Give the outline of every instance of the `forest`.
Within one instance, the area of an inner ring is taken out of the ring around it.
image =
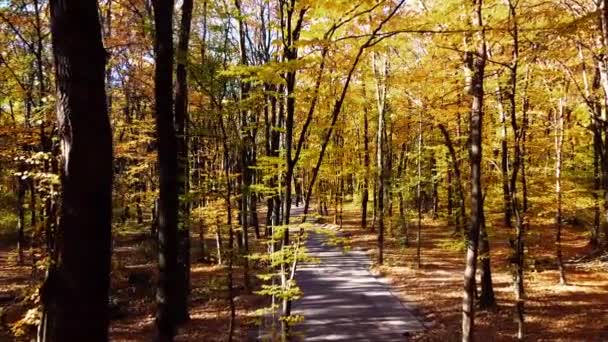
[[[464,341],[608,341],[608,0],[0,0],[0,341]]]

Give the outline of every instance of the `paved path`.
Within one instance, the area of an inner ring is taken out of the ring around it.
[[[423,330],[422,324],[412,314],[410,308],[391,293],[389,284],[384,280],[376,277],[368,270],[372,262],[363,251],[351,251],[344,253],[340,247],[330,246],[325,243],[328,236],[310,231],[307,246],[310,256],[319,259],[317,263],[300,264],[296,274],[296,280],[304,294],[301,299],[293,303],[293,314],[304,315],[305,320],[295,328],[300,340],[313,341],[406,341],[408,332]]]

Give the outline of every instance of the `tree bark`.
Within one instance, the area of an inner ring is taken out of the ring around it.
[[[377,163],[378,167],[377,184],[377,192],[378,200],[377,198],[378,214],[378,235],[377,239],[378,249],[378,257],[377,261],[379,265],[383,265],[384,237],[384,183],[385,185],[384,176],[384,167],[385,165],[383,157],[384,144],[383,140],[384,120],[384,112],[380,111],[378,115],[378,123],[377,142],[378,146],[377,151]]]
[[[173,0],[153,0],[155,29],[154,45],[155,59],[155,109],[159,172],[158,240],[158,261],[159,273],[156,299],[157,303],[156,321],[157,329],[157,340],[162,341],[173,341],[176,325],[176,320],[174,316],[179,275],[177,264],[178,234],[178,221],[177,140],[174,127],[173,96],[172,88],[173,80],[173,38],[172,34],[173,22]]]
[[[61,174],[62,189],[60,219],[52,262],[41,290],[43,312],[38,333],[38,341],[107,341],[109,320],[107,304],[110,280],[112,193],[112,136],[107,110],[104,79],[106,56],[102,43],[97,1],[89,0],[51,0],[50,5],[52,38],[57,96],[57,120],[61,142],[63,167]]]
[[[401,227],[401,232],[404,239],[404,245],[408,246],[409,242],[408,239],[408,235],[406,219],[406,213],[405,200],[403,195],[404,191],[403,189],[398,189],[399,213],[399,219]],[[407,147],[406,143],[402,143],[401,147],[401,151],[399,159],[397,174],[397,181],[403,184],[404,175],[407,170],[408,159],[407,152]]]
[[[378,234],[377,240],[378,250],[378,257],[377,261],[379,265],[383,265],[384,240],[385,228],[384,224],[385,204],[385,195],[387,164],[385,157],[386,152],[386,120],[385,120],[387,105],[387,89],[388,65],[387,56],[380,57],[378,53],[373,53],[371,62],[375,78],[376,92],[376,100],[378,117],[377,132],[377,146],[376,150],[377,154],[377,204]]]
[[[422,114],[423,113],[419,112],[418,121],[418,135],[417,158],[417,174],[416,191],[417,213],[416,257],[417,268],[421,268],[421,232],[422,210],[422,194],[421,190],[422,184],[421,185],[422,179],[422,145],[423,141],[422,126]]]
[[[189,120],[188,107],[188,71],[188,49],[193,6],[193,0],[184,0],[182,4],[180,30],[177,52],[175,107],[175,122],[177,157],[177,189],[179,198],[178,227],[177,285],[174,317],[177,325],[189,321],[188,302],[190,287],[190,204],[187,197],[189,190],[189,151],[188,147],[189,135],[188,124]]]
[[[482,0],[473,0],[474,12],[472,20],[477,28],[481,29],[477,35],[478,43],[478,48],[472,57],[472,75],[470,92],[472,96],[472,102],[470,114],[470,148],[469,152],[471,172],[470,176],[471,186],[471,223],[468,235],[465,272],[464,273],[464,284],[462,314],[462,342],[474,341],[475,326],[474,322],[475,314],[474,298],[475,288],[475,276],[477,265],[478,242],[480,229],[483,221],[483,199],[481,183],[482,133],[482,129],[484,90],[484,78],[486,58],[486,51],[485,32],[483,31]]]
[[[601,125],[599,121],[601,117],[602,108],[599,99],[595,96],[595,92],[600,85],[595,82],[590,82],[588,77],[586,65],[581,45],[579,43],[578,48],[578,54],[581,64],[581,71],[584,88],[583,87],[585,101],[589,109],[591,120],[590,126],[593,136],[593,211],[594,215],[589,244],[594,248],[599,247],[600,240],[599,239],[601,219],[600,198],[599,194],[601,190],[600,163],[602,156],[602,152],[603,146]],[[594,78],[599,79],[599,68],[594,68],[596,73]]]
[[[509,19],[510,31],[513,41],[513,57],[509,68],[510,72],[508,97],[511,122],[514,138],[514,158],[509,186],[509,190],[512,212],[515,216],[515,224],[516,236],[515,241],[510,241],[513,252],[512,262],[514,269],[513,286],[516,298],[515,315],[518,326],[518,339],[523,339],[524,333],[524,280],[523,276],[524,270],[524,236],[526,227],[525,218],[527,207],[527,191],[526,187],[524,158],[525,154],[525,129],[527,125],[526,118],[526,105],[524,100],[522,124],[518,126],[516,105],[517,103],[516,99],[518,82],[517,74],[519,62],[519,35],[516,2],[508,0],[509,12]],[[521,170],[522,194],[522,206],[520,207],[517,191],[517,181],[519,170]]]
[[[232,224],[232,205],[231,201],[232,195],[232,183],[230,179],[230,158],[228,142],[228,138],[223,117],[220,116],[219,123],[221,131],[223,146],[223,153],[224,175],[226,182],[225,207],[226,213],[226,220],[228,228],[228,260],[227,283],[227,288],[230,312],[228,331],[228,341],[232,342],[235,328],[235,320],[236,310],[234,298],[234,279],[233,274],[234,252],[234,232]],[[218,235],[220,231],[220,227],[218,224]],[[218,245],[219,247],[220,242],[218,239]],[[219,234],[217,239],[221,238]],[[218,256],[220,252],[218,248]],[[219,110],[221,114],[221,108]]]
[[[556,156],[555,157],[555,179],[556,211],[555,221],[556,227],[556,238],[555,243],[556,253],[556,257],[559,273],[559,282],[562,286],[566,284],[565,268],[563,262],[561,242],[562,224],[562,194],[561,183],[562,161],[562,155],[564,136],[565,98],[559,98],[558,109],[554,116],[554,143]]]
[[[26,186],[24,171],[25,173],[25,161],[19,159],[19,164],[18,173],[15,177],[16,182],[17,198],[17,228],[18,236],[17,245],[18,263],[20,266],[23,262],[23,251],[25,240],[24,232],[25,228],[25,210],[24,206]]]
[[[439,207],[438,185],[437,174],[436,158],[435,157],[434,152],[432,152],[431,159],[431,172],[432,194],[432,218],[437,219]]]
[[[361,226],[363,230],[367,230],[367,218],[369,194],[369,170],[370,164],[369,141],[369,128],[368,113],[368,109],[366,105],[364,105],[364,134],[363,138],[364,142],[364,178],[361,201],[361,208],[362,212],[361,221]],[[365,99],[365,93],[364,96]]]

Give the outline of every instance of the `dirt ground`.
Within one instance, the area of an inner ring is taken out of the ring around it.
[[[525,272],[525,332],[527,341],[608,341],[608,263],[595,261],[582,263],[573,261],[590,252],[583,230],[567,227],[563,233],[563,251],[567,269],[566,274],[568,285],[560,286],[553,256],[555,231],[553,226],[532,226],[526,237],[527,268]],[[409,247],[405,247],[402,239],[387,234],[385,250],[385,265],[375,268],[376,272],[387,276],[404,299],[415,305],[428,330],[413,339],[423,341],[460,341],[461,311],[464,263],[464,252],[453,235],[453,229],[440,220],[432,222],[424,220],[421,229],[421,268],[416,267],[416,238],[417,224],[409,225]],[[494,222],[490,231],[493,280],[498,306],[494,311],[477,311],[476,335],[478,341],[510,341],[516,339],[517,325],[514,319],[514,296],[508,260],[510,253],[508,238],[512,230]],[[343,229],[350,238],[352,246],[367,249],[375,261],[377,250],[377,235],[360,228],[359,211],[348,211],[344,213]]]

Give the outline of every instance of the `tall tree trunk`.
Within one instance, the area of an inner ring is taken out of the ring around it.
[[[218,266],[222,265],[222,251],[223,253],[222,246],[221,225],[221,223],[219,219],[220,215],[217,215],[216,218],[216,246],[217,264]]]
[[[190,203],[186,198],[189,191],[189,151],[188,147],[189,135],[188,124],[189,120],[188,107],[188,75],[187,71],[188,65],[188,51],[193,5],[193,0],[184,0],[182,4],[180,30],[177,51],[175,106],[175,125],[177,156],[177,190],[179,198],[178,228],[177,280],[176,289],[176,297],[174,317],[176,324],[180,324],[189,320],[188,301],[190,289]]]
[[[278,110],[282,110],[283,106],[278,102],[275,94],[268,95],[268,100],[270,103],[270,118],[266,122],[266,132],[267,148],[266,155],[270,157],[274,157],[278,156],[279,142],[279,131],[275,128],[279,127],[278,114]],[[278,194],[275,193],[267,199],[266,236],[270,236],[272,231],[271,226],[277,226],[280,224],[278,211],[280,204],[278,198]],[[277,186],[277,177],[274,175],[270,178],[268,186],[275,191]],[[280,91],[270,86],[267,86],[266,91],[280,93]]]
[[[404,243],[406,247],[409,244],[408,237],[405,210],[406,212],[404,196],[403,195],[404,191],[401,187],[398,191],[399,211],[399,220],[401,227],[401,232],[404,238]],[[403,184],[404,175],[405,171],[406,173],[408,160],[407,153],[407,147],[406,143],[402,143],[397,172],[397,181]]]
[[[252,192],[249,197],[249,209],[250,207],[249,214],[250,218],[249,219],[254,229],[254,233],[257,240],[261,238],[260,231],[257,208],[258,206],[258,195]],[[252,159],[252,165],[256,165],[257,161],[256,152],[254,148]],[[250,183],[258,182],[256,180]],[[257,175],[255,178],[258,179]]]
[[[372,200],[373,204],[372,213],[372,222],[370,232],[374,233],[376,228],[377,215],[378,201],[377,183],[376,180],[373,184],[372,194],[373,196]]]
[[[455,223],[454,216],[454,194],[453,173],[453,169],[449,162],[449,152],[446,156],[447,167],[446,178],[447,201],[446,206],[447,204],[447,212],[448,218],[447,217],[448,225],[452,225]]]
[[[416,255],[416,259],[417,267],[420,268],[421,266],[421,232],[422,210],[422,192],[421,190],[422,186],[421,181],[422,183],[422,145],[423,141],[422,128],[422,114],[423,113],[419,112],[418,121],[418,135],[417,158],[417,175],[416,190],[417,212],[417,226]]]
[[[112,136],[107,110],[104,80],[106,56],[102,43],[97,1],[89,0],[50,0],[52,38],[57,96],[57,120],[61,142],[63,166],[61,174],[62,188],[60,222],[52,258],[54,262],[49,267],[45,281],[41,289],[43,312],[38,332],[38,341],[107,341],[109,320],[107,304],[110,280],[112,193]]]
[[[294,95],[296,84],[296,70],[285,72],[284,79],[286,80],[285,109],[285,132],[284,136],[285,146],[285,161],[286,169],[283,187],[283,218],[282,222],[285,227],[289,227],[292,196],[292,184],[295,162],[292,158],[292,153],[294,122],[296,100]],[[281,2],[281,10],[286,19],[284,24],[287,29],[286,36],[284,43],[284,57],[286,62],[291,62],[296,60],[298,55],[298,50],[294,43],[298,41],[303,18],[306,10],[303,8],[299,15],[294,16],[295,6],[295,0],[292,0],[289,5],[285,2]],[[291,300],[284,298],[282,304],[283,316],[288,318],[291,314]],[[290,244],[290,237],[289,228],[285,228],[283,235],[283,248],[287,248]],[[282,322],[282,328],[283,336],[289,336],[289,325],[285,318]],[[298,19],[294,24],[293,19]],[[288,284],[283,284],[284,289]],[[285,263],[289,262],[285,259]]]
[[[222,137],[223,147],[223,152],[224,176],[226,180],[226,184],[225,205],[227,225],[229,230],[228,243],[228,260],[227,283],[227,289],[229,302],[230,314],[228,330],[228,341],[232,342],[235,328],[235,320],[236,310],[234,298],[234,279],[233,274],[234,252],[234,232],[232,222],[232,205],[231,201],[232,195],[232,182],[230,178],[230,158],[228,142],[228,138],[223,117],[219,117],[219,123]],[[218,235],[221,230],[218,225]],[[219,110],[221,114],[221,108]]]
[[[472,101],[470,115],[470,148],[469,152],[471,172],[470,176],[471,188],[471,224],[468,233],[466,264],[464,275],[464,284],[462,314],[462,342],[474,341],[475,326],[474,322],[475,314],[474,296],[475,290],[475,276],[477,265],[477,258],[479,234],[483,219],[483,199],[481,183],[482,135],[482,127],[484,91],[484,78],[486,58],[486,51],[485,32],[483,31],[482,0],[473,0],[473,22],[475,27],[481,29],[476,36],[478,48],[471,57],[472,74],[470,92],[472,96]]]
[[[174,125],[173,100],[172,86],[173,82],[173,38],[172,34],[173,22],[173,0],[153,0],[155,29],[154,45],[155,59],[155,106],[159,172],[158,242],[158,261],[159,273],[156,299],[157,303],[156,321],[157,327],[157,340],[162,341],[173,341],[177,321],[174,317],[179,273],[177,265],[178,233],[178,219],[177,140]]]
[[[208,261],[207,260],[207,247],[205,237],[205,223],[202,217],[199,221],[199,236],[200,252],[200,256],[199,261],[204,262]]]
[[[380,56],[379,53],[373,52],[371,61],[375,79],[376,91],[376,102],[378,117],[376,153],[377,151],[377,199],[378,237],[378,264],[383,265],[384,239],[384,229],[385,204],[387,169],[387,162],[384,155],[387,154],[386,131],[387,92],[388,88],[387,81],[389,70],[387,56]]]
[[[25,170],[25,161],[20,161],[19,173],[16,177],[17,199],[17,218],[18,220],[17,225],[18,237],[17,244],[18,264],[22,265],[23,261],[23,251],[25,239],[24,233],[25,225],[25,210],[24,206],[26,185],[24,172]]]
[[[590,82],[587,72],[587,68],[581,44],[578,44],[577,48],[581,66],[581,71],[583,82],[584,97],[589,108],[591,119],[590,127],[593,135],[593,190],[592,194],[593,198],[593,208],[594,218],[590,233],[590,245],[596,249],[599,245],[599,238],[601,217],[600,200],[599,195],[601,188],[601,182],[599,164],[602,152],[602,140],[600,119],[602,110],[600,101],[594,93],[600,85],[595,82]],[[599,68],[594,68],[596,73],[594,78],[599,80]]]
[[[32,178],[31,177],[29,181],[30,195],[30,201],[29,205],[30,213],[30,224],[34,232],[37,228],[36,229],[37,223],[37,212],[36,214],[37,206],[37,201],[36,197],[37,191],[36,184],[36,180]]]
[[[432,215],[433,219],[437,219],[439,207],[438,187],[436,159],[433,151],[432,153],[431,158],[431,172],[432,194]]]
[[[525,177],[525,130],[527,125],[525,97],[522,113],[522,124],[518,125],[516,108],[517,104],[516,98],[517,94],[519,57],[519,35],[517,11],[517,2],[510,0],[508,1],[509,13],[509,20],[510,32],[513,42],[513,54],[511,63],[509,69],[510,72],[508,97],[511,122],[514,138],[514,158],[509,187],[510,197],[512,212],[515,216],[515,224],[516,236],[515,241],[510,241],[513,252],[512,261],[514,268],[513,286],[516,298],[515,315],[518,326],[518,339],[523,339],[524,333],[524,237],[526,227],[525,218],[527,207],[527,193]],[[519,169],[521,170],[522,178],[522,206],[520,207],[517,191],[517,181]]]
[[[562,196],[561,183],[562,161],[562,155],[564,136],[565,99],[560,97],[557,111],[554,115],[554,143],[556,156],[555,157],[555,178],[556,210],[555,222],[556,226],[556,239],[555,243],[556,247],[556,258],[559,271],[559,281],[561,285],[565,285],[566,283],[565,269],[563,261],[561,244],[562,218]]]
[[[367,106],[364,106],[364,137],[363,135],[364,143],[364,177],[362,194],[361,201],[361,208],[362,212],[361,221],[361,226],[364,231],[367,227],[367,218],[369,194],[369,172],[370,164],[369,141],[369,128],[368,111]]]
[[[250,168],[251,164],[251,151],[254,147],[254,135],[249,127],[250,123],[248,109],[241,109],[240,113],[241,119],[241,125],[240,129],[241,133],[240,163],[241,171],[241,183],[240,220],[242,227],[242,247],[243,245],[242,258],[245,290],[249,291],[250,284],[249,275],[249,261],[246,256],[249,252],[249,237],[250,199],[252,195],[251,190],[252,172]],[[240,0],[235,0],[235,6],[237,10],[238,18],[237,17],[238,24],[240,59],[241,65],[248,65],[246,41],[246,34]],[[241,81],[241,103],[249,97],[250,84],[246,81]]]
[[[594,221],[590,238],[590,243],[592,247],[596,248],[600,246],[601,238],[600,240],[601,224],[601,203],[599,194],[601,190],[601,180],[600,165],[602,150],[602,141],[600,128],[598,123],[596,122],[599,117],[595,115],[592,126],[593,130],[593,147],[594,179],[593,183],[594,215]]]
[[[506,112],[504,111],[502,91],[498,85],[496,92],[499,116],[501,127],[500,135],[501,149],[501,170],[503,193],[504,217],[504,222],[507,227],[512,227],[512,211],[509,194],[509,185],[508,164],[509,160],[507,140]]]
[[[377,184],[377,199],[378,235],[377,239],[378,247],[378,257],[377,261],[379,265],[383,265],[384,237],[384,187],[385,183],[384,178],[385,171],[384,169],[385,165],[384,160],[384,149],[383,132],[385,128],[384,123],[384,110],[380,110],[378,114],[377,149],[377,163],[378,167]]]

